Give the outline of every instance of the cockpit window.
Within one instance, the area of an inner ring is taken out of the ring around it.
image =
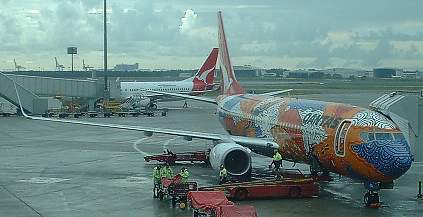
[[[399,132],[390,133],[386,132],[361,132],[360,135],[361,140],[364,142],[368,142],[378,140],[403,140],[405,139],[403,134]]]
[[[362,141],[365,142],[372,141],[370,140],[369,139],[369,133],[365,132],[361,132],[360,135]]]
[[[368,137],[369,141],[371,141],[375,140],[375,134],[373,133],[369,133]]]
[[[405,139],[403,134],[401,133],[393,133],[394,139],[397,140],[401,140]]]
[[[375,133],[376,139],[377,140],[392,140],[393,138],[392,139],[392,134],[390,133]]]

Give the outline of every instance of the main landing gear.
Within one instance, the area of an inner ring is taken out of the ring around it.
[[[365,186],[368,191],[364,196],[363,201],[366,207],[373,208],[378,208],[381,206],[379,194],[380,187],[379,183],[375,182],[365,182]]]

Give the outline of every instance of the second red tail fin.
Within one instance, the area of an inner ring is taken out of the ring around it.
[[[214,84],[215,73],[216,65],[218,54],[218,48],[213,48],[210,54],[202,66],[198,71],[194,77],[193,80],[194,86],[194,90],[199,91],[210,90],[213,88]]]

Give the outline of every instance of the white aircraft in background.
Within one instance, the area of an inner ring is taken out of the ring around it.
[[[158,91],[191,95],[199,95],[213,90],[214,85],[215,71],[218,54],[218,48],[213,48],[210,54],[202,66],[194,76],[180,81],[145,82],[120,82],[121,90],[121,96],[124,100],[123,101],[125,106],[134,108],[147,107],[155,109],[157,108],[157,101],[172,101],[181,100],[181,98],[170,97],[159,93],[153,93],[148,91]]]

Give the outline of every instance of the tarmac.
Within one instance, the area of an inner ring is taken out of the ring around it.
[[[33,216],[106,216],[177,217],[192,216],[191,210],[183,210],[171,207],[170,200],[160,201],[152,198],[152,171],[154,163],[145,163],[143,157],[149,154],[161,153],[165,147],[175,152],[182,151],[204,150],[211,145],[201,140],[186,141],[179,137],[156,134],[148,138],[141,132],[107,129],[85,126],[27,120],[21,117],[0,117],[0,217]],[[244,201],[240,203],[256,206],[259,217],[282,216],[420,216],[423,211],[423,200],[417,199],[418,181],[423,181],[423,162],[415,162],[410,170],[396,182],[393,190],[382,190],[381,195],[382,207],[378,209],[364,208],[362,200],[365,190],[362,183],[334,174],[334,181],[327,183],[321,183],[320,196],[316,198]],[[189,108],[182,109],[183,101],[160,104],[160,106],[175,108],[170,110],[167,116],[144,117],[80,118],[86,121],[189,130],[202,132],[225,133],[216,118],[214,106],[198,102],[189,102]],[[357,94],[335,94],[300,96],[307,98],[349,103],[365,107],[371,100],[378,97],[380,93],[373,93],[369,95]],[[187,167],[191,174],[191,178],[203,186],[217,183],[217,173],[203,164],[188,164],[173,166],[173,171],[177,172],[183,166]],[[258,170],[265,170],[271,159],[253,155],[253,167]],[[307,173],[309,166],[298,164],[294,166]],[[291,168],[293,164],[289,162],[284,162],[284,167]]]

